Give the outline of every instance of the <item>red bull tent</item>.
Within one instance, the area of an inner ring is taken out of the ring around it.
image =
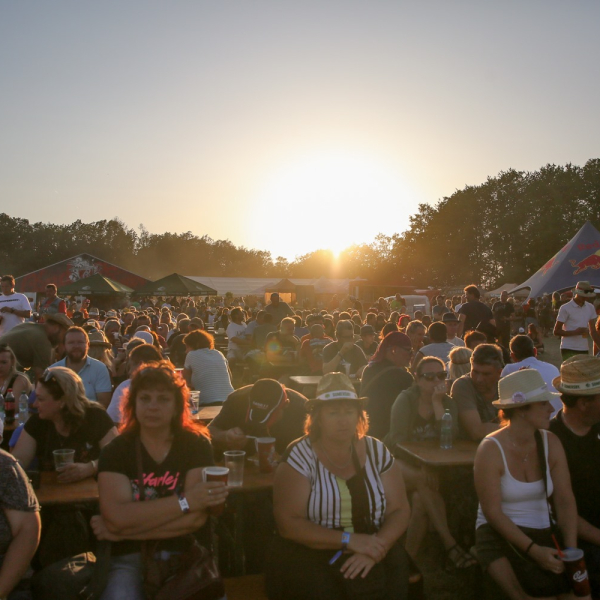
[[[539,297],[546,293],[551,294],[556,291],[564,291],[575,287],[578,281],[588,281],[594,286],[600,289],[600,232],[588,221],[570,241],[542,267],[524,283],[512,289],[510,294],[529,287],[529,297]]]

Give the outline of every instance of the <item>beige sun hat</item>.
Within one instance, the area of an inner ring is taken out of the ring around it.
[[[594,289],[588,281],[579,281],[573,291],[574,295],[577,295],[586,298],[595,298],[596,296]]]
[[[309,406],[324,402],[337,401],[358,401],[363,402],[368,401],[366,397],[360,399],[354,387],[348,376],[339,372],[333,372],[327,374],[322,377],[317,386],[316,395],[314,399],[309,400]]]
[[[562,363],[560,370],[560,375],[553,380],[553,385],[559,392],[574,395],[590,396],[600,394],[600,358],[581,354],[571,357]]]
[[[545,401],[550,401],[559,394],[554,392],[550,392],[540,373],[536,370],[531,368],[525,368],[508,375],[499,380],[498,384],[499,396],[499,400],[492,402],[493,405],[498,408],[512,408]]]

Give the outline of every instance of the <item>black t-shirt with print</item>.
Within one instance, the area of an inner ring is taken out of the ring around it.
[[[472,300],[463,304],[457,313],[465,315],[465,319],[463,333],[476,329],[480,323],[487,323],[494,318],[492,311],[486,304],[478,300]]]
[[[40,462],[40,470],[47,471],[54,471],[53,451],[59,449],[75,449],[75,462],[88,462],[98,459],[100,454],[100,442],[115,425],[104,408],[96,403],[92,403],[86,409],[83,421],[80,426],[67,437],[59,435],[52,421],[42,419],[37,415],[31,415],[25,425],[25,430],[36,442],[36,455]]]
[[[436,422],[434,414],[428,419],[423,418],[420,414],[417,413],[411,434],[411,441],[424,441],[430,439],[439,439],[439,432],[436,428]]]
[[[253,385],[247,385],[230,394],[224,403],[221,412],[210,424],[223,431],[236,427],[241,428],[245,434],[261,437],[270,436],[276,438],[275,449],[281,455],[290,443],[304,435],[304,425],[306,418],[306,406],[307,398],[298,392],[286,387],[286,393],[290,402],[284,408],[282,418],[267,430],[266,425],[250,423],[247,419],[249,404],[249,396]],[[245,449],[248,455],[256,452],[254,439],[249,441]]]
[[[161,463],[156,463],[142,444],[142,462],[144,482],[144,493],[145,501],[167,497],[176,493],[177,489],[184,490],[187,471],[194,469],[214,465],[212,447],[207,437],[188,431],[182,431],[175,436],[169,453]],[[136,435],[132,433],[124,433],[115,439],[103,449],[100,458],[98,471],[124,474],[129,479],[134,500],[139,501],[139,488],[136,452]],[[121,555],[140,551],[140,541],[124,541],[112,544],[112,555]],[[180,550],[184,548],[184,541],[181,537],[161,541],[161,550]]]

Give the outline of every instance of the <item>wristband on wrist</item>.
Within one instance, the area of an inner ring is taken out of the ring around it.
[[[527,555],[528,555],[531,549],[535,544],[534,540],[533,542],[532,540],[531,542],[526,549],[524,554]]]
[[[183,513],[188,514],[190,511],[190,507],[188,502],[184,495],[182,493],[178,492],[177,494],[179,505]]]
[[[342,545],[341,549],[343,553],[344,552],[347,551],[350,540],[350,533],[346,532],[343,532],[342,537]]]

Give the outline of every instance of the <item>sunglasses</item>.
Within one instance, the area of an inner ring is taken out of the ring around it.
[[[42,382],[49,383],[50,381],[54,381],[58,387],[62,394],[64,394],[64,391],[58,379],[51,368],[48,368],[43,372],[41,380]]]
[[[446,380],[447,376],[446,371],[441,371],[443,372],[431,373],[422,373],[420,376],[421,379],[425,379],[426,381],[431,382],[435,381],[436,379],[441,380]]]

